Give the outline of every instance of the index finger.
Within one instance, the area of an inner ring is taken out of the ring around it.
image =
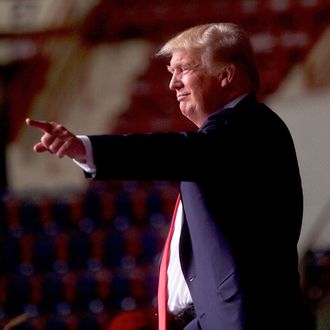
[[[53,125],[49,122],[45,121],[33,120],[29,118],[26,119],[26,124],[29,126],[37,128],[47,133],[51,133],[53,130]]]

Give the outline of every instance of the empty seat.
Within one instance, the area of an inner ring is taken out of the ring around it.
[[[100,324],[99,323],[94,315],[88,314],[87,315],[80,318],[77,328],[77,330],[92,330],[90,329],[97,330],[101,330]]]
[[[24,232],[28,233],[33,234],[41,233],[43,229],[39,208],[37,204],[35,202],[26,200],[22,204],[20,208],[20,221],[23,228]]]
[[[29,234],[23,234],[19,241],[20,245],[21,257],[22,264],[23,263],[27,265],[32,265],[33,248],[34,240],[34,239],[33,235]]]
[[[59,232],[54,238],[54,244],[55,248],[56,260],[61,263],[67,264],[68,260],[69,239],[69,234],[64,232]]]
[[[25,276],[19,275],[14,275],[9,277],[6,284],[6,300],[4,306],[5,310],[8,315],[15,315],[23,313],[25,305],[29,303],[31,298],[31,288],[30,284],[28,280]]]
[[[42,283],[42,297],[41,301],[40,308],[42,312],[51,312],[55,310],[56,305],[65,300],[64,291],[64,285],[62,280],[59,275],[53,273],[49,273],[43,278]]]
[[[38,310],[37,309],[41,306],[43,290],[42,283],[42,276],[39,274],[34,274],[28,278],[31,289],[30,304],[31,302],[30,308],[25,312],[29,312],[29,314],[37,314]]]
[[[131,216],[132,212],[132,207],[130,198],[128,193],[124,191],[122,191],[118,193],[115,199],[115,203],[116,213],[121,216],[125,216],[129,218]]]
[[[116,310],[120,310],[121,308],[121,303],[123,299],[129,296],[130,296],[130,282],[126,274],[122,273],[117,273],[112,277],[111,286],[111,292],[106,303],[108,304],[108,308],[110,308]]]
[[[103,251],[104,249],[103,258],[103,264],[108,267],[112,268],[117,267],[120,265],[120,261],[124,254],[124,240],[123,235],[121,232],[114,230],[110,230],[106,233],[105,237]]]
[[[116,215],[116,212],[114,202],[115,194],[114,192],[110,190],[105,190],[100,196],[100,206],[102,213],[103,226],[111,226],[112,222]]]
[[[70,271],[69,271],[64,274],[63,274],[61,278],[63,285],[63,289],[64,299],[67,304],[73,304],[75,297],[76,292],[75,291],[76,285],[76,281],[77,279],[74,273]]]
[[[155,256],[162,251],[163,245],[164,244],[163,239],[159,232],[157,231],[153,228],[146,228],[141,234],[142,253],[141,255],[140,262],[144,264],[153,264]]]
[[[141,230],[135,227],[132,227],[132,228],[128,230],[124,233],[125,247],[125,256],[128,256],[135,259],[135,260],[139,260],[142,255],[142,250],[143,252],[142,245],[141,234]]]
[[[7,274],[15,272],[18,270],[18,266],[21,261],[20,248],[19,239],[10,235],[9,235],[1,239],[0,240],[0,274]]]
[[[75,231],[70,235],[68,245],[68,264],[71,269],[83,269],[87,268],[88,262],[91,255],[91,248],[88,235],[85,233],[79,231]]]
[[[33,248],[33,252],[32,261],[34,268],[37,272],[43,272],[52,271],[53,264],[55,261],[55,248],[54,243],[52,237],[45,235],[40,235],[34,239]]]
[[[70,211],[70,209],[67,201],[59,199],[57,200],[56,200],[52,206],[52,217],[54,222],[60,230],[68,230],[74,228],[74,224],[72,222]]]
[[[100,195],[97,191],[91,190],[89,190],[85,196],[83,203],[83,213],[84,217],[87,217],[93,224],[96,227],[100,226],[102,222],[102,207]]]
[[[88,311],[89,303],[97,298],[97,282],[95,278],[92,274],[92,273],[87,272],[83,272],[77,276],[76,283],[75,291],[74,308],[79,311]]]
[[[104,245],[105,235],[105,231],[101,229],[97,229],[99,230],[96,230],[89,235],[91,247],[91,258],[94,260],[99,261],[101,262],[103,258],[104,252]]]
[[[69,329],[65,321],[61,317],[53,316],[55,317],[50,317],[45,323],[45,329],[50,330],[69,330]]]

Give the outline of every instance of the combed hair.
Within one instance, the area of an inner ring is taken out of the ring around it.
[[[164,44],[162,48],[158,51],[157,56],[172,56],[173,51],[180,49],[199,53],[204,64],[211,74],[218,74],[224,63],[233,63],[241,73],[241,83],[249,92],[256,93],[259,88],[259,74],[255,62],[252,47],[248,36],[246,32],[236,24],[228,23],[213,23],[195,26],[180,33]]]

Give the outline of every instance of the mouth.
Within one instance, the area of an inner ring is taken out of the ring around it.
[[[190,94],[188,93],[181,93],[183,94],[178,94],[177,97],[178,102],[180,102],[186,97]]]

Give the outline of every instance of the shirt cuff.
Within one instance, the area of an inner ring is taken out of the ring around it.
[[[84,163],[78,161],[74,159],[73,160],[76,164],[86,172],[90,174],[92,174],[91,175],[93,179],[96,175],[96,166],[94,162],[93,152],[91,142],[89,138],[87,136],[83,135],[78,135],[77,137],[81,140],[85,148],[86,154],[86,162]]]

